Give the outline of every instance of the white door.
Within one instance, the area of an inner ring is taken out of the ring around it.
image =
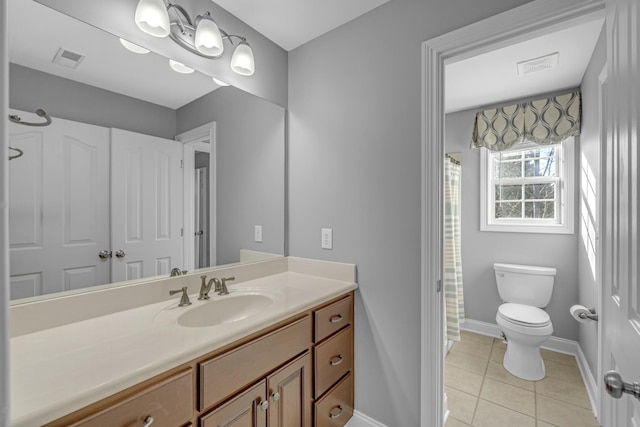
[[[609,0],[607,22],[608,54],[608,78],[605,90],[607,111],[607,138],[604,150],[606,161],[605,184],[604,241],[603,253],[602,346],[602,370],[599,380],[599,388],[601,395],[601,424],[605,427],[640,426],[640,400],[626,393],[618,400],[606,393],[602,374],[612,369],[620,374],[623,381],[631,383],[640,381],[640,294],[639,279],[640,255],[638,242],[640,209],[640,163],[638,140],[640,117],[640,48],[638,28],[640,21],[640,5],[637,0]]]
[[[81,288],[110,282],[109,260],[98,257],[100,250],[109,250],[109,132],[107,128],[55,118],[50,126],[42,127],[31,127],[15,124],[10,125],[10,146],[22,150],[25,154],[9,162],[10,221],[10,289],[11,299],[21,298]],[[26,121],[42,121],[33,114],[12,110]]]
[[[182,161],[182,144],[172,140],[111,128],[112,168],[111,178],[112,188],[111,218],[112,226],[112,278],[114,282],[167,274],[175,267],[182,268],[183,180],[181,165]]]

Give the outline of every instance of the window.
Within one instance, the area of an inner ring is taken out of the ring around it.
[[[539,233],[573,233],[573,200],[574,186],[573,182],[574,166],[573,137],[564,142],[553,145],[538,145],[531,143],[518,144],[508,151],[492,152],[482,148],[481,230],[486,231],[526,232]]]

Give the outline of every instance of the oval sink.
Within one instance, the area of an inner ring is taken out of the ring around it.
[[[187,327],[206,327],[239,321],[260,313],[268,309],[272,304],[274,300],[268,296],[256,294],[241,294],[239,295],[230,295],[222,298],[207,302],[191,309],[179,316],[177,320],[178,324]]]

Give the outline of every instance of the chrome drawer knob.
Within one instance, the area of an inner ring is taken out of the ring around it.
[[[343,409],[342,405],[337,405],[336,407],[332,408],[332,409],[329,413],[330,418],[333,419],[337,418],[342,414],[343,410]]]
[[[145,425],[144,423],[143,427],[147,427],[151,426],[151,425],[155,420],[152,416],[148,416],[148,417],[144,419]]]
[[[280,395],[278,392],[276,392],[272,394],[272,399],[275,401],[279,401],[281,396]]]
[[[269,407],[269,402],[267,400],[260,402],[260,406],[262,410],[267,410]]]

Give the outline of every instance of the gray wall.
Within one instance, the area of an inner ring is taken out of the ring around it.
[[[14,64],[10,64],[9,104],[10,108],[33,112],[40,107],[54,117],[107,127],[113,127],[170,139],[176,136],[176,115],[175,110],[109,91]]]
[[[446,139],[445,143],[447,152],[461,152],[462,158],[462,257],[465,309],[467,318],[495,324],[495,318],[498,307],[502,302],[498,294],[493,267],[495,262],[555,267],[557,271],[552,298],[546,309],[550,316],[554,327],[554,336],[574,340],[578,339],[577,323],[569,314],[569,307],[578,301],[577,251],[578,235],[492,232],[480,231],[480,149],[470,149],[470,143],[476,109],[446,115]],[[576,231],[579,225],[575,221]]]
[[[419,426],[420,406],[430,403],[420,401],[420,341],[421,337],[420,298],[421,165],[420,161],[421,103],[421,42],[525,3],[525,0],[393,0],[367,14],[290,52],[289,57],[289,255],[356,263],[358,267],[355,332],[355,383],[356,409],[390,427]],[[322,250],[320,246],[321,227],[333,228],[334,250]]]
[[[216,164],[217,189],[217,264],[237,262],[240,249],[245,249],[284,254],[284,160],[285,112],[283,108],[232,87],[225,87],[217,90],[177,110],[178,134],[216,120],[217,159]],[[263,243],[254,243],[254,225],[263,225]]]
[[[603,29],[597,44],[581,85],[583,100],[582,110],[583,124],[580,150],[582,159],[581,170],[591,169],[595,181],[597,195],[601,183],[600,174],[600,124],[599,75],[606,62],[606,35]],[[598,295],[600,291],[592,271],[585,244],[587,237],[584,229],[580,228],[580,239],[578,243],[579,303],[587,307],[597,307]],[[596,321],[586,324],[579,324],[579,342],[592,373],[597,374],[598,349],[597,344],[598,335]],[[587,185],[581,172],[580,188],[578,200],[583,200],[584,190]],[[589,219],[589,213],[584,211],[581,204],[579,221],[581,226],[584,219]],[[597,223],[598,214],[596,207],[596,229],[600,228]],[[596,275],[601,273],[596,269]]]

